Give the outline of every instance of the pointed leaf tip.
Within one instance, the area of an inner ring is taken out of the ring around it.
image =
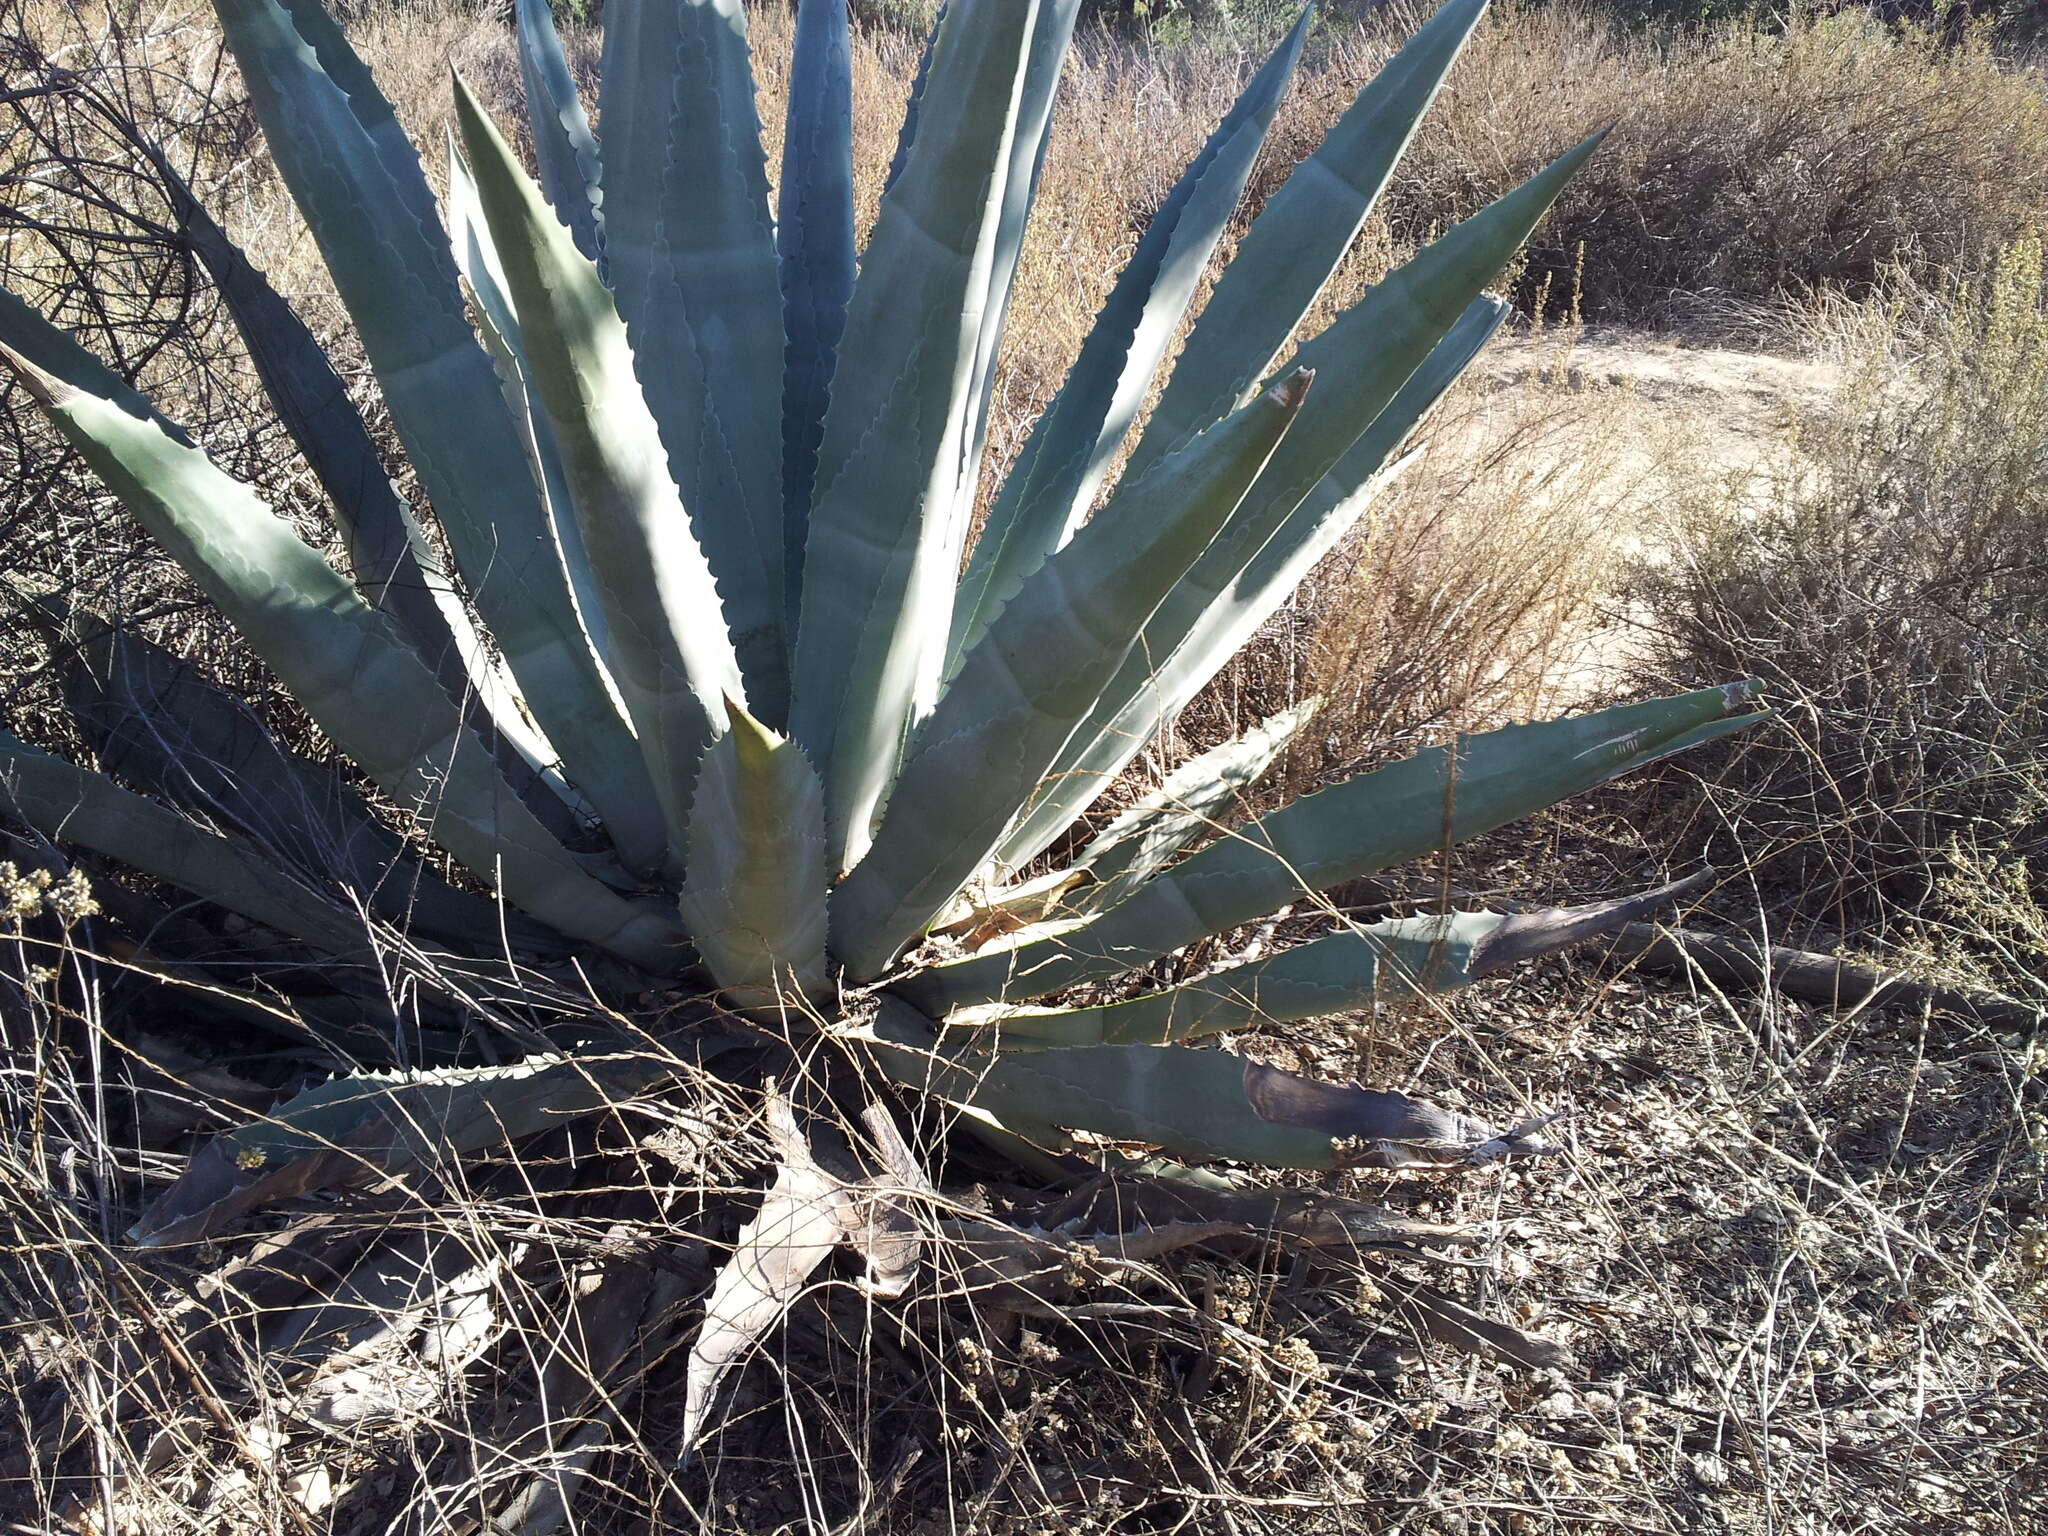
[[[1560,155],[1552,162],[1551,169],[1564,168],[1563,175],[1567,177],[1576,172],[1618,126],[1618,121],[1608,123],[1591,133]]]
[[[1292,1074],[1248,1058],[1241,1063],[1243,1092],[1255,1115],[1269,1123],[1311,1129],[1344,1138],[1381,1137],[1488,1140],[1496,1132],[1460,1114],[1420,1103],[1403,1094],[1330,1084]]]
[[[787,738],[762,722],[747,710],[744,703],[727,693],[724,697],[728,728],[735,740],[736,749],[752,771],[761,771],[769,754],[786,745]]]
[[[39,367],[13,348],[0,342],[0,364],[7,368],[40,406],[46,409],[59,409],[71,399],[81,396],[83,391]]]

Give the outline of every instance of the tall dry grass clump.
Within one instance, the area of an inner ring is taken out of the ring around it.
[[[1897,264],[1922,275],[1987,258],[2048,210],[2048,113],[2038,79],[2001,63],[1984,39],[1887,28],[1859,9],[1829,16],[1796,9],[1774,26],[1741,20],[1677,33],[1627,31],[1593,6],[1569,3],[1502,10],[1477,34],[1457,81],[1460,110],[1424,123],[1409,176],[1387,213],[1397,242],[1417,241],[1512,185],[1583,120],[1617,125],[1596,164],[1565,198],[1526,258],[1531,287],[1548,279],[1560,295],[1577,269],[1584,312],[1593,320],[1688,320],[1812,287],[1866,288]],[[1355,41],[1333,40],[1330,68],[1345,78],[1371,67],[1383,48],[1376,19]]]
[[[1640,451],[1642,409],[1629,389],[1590,383],[1573,373],[1569,332],[1526,348],[1541,354],[1524,375],[1474,380],[1440,412],[1422,439],[1423,454],[1396,484],[1361,545],[1329,577],[1307,650],[1305,688],[1327,700],[1317,729],[1323,755],[1312,771],[1327,774],[1422,732],[1479,728],[1575,705],[1612,684],[1603,667],[1599,618],[1625,545],[1652,489]]]
[[[1740,484],[1702,485],[1681,511],[1672,550],[1642,573],[1639,586],[1656,634],[1658,675],[1678,676],[1742,660],[1782,699],[1781,729],[1730,763],[1722,784],[1749,851],[1803,918],[1876,933],[1896,907],[1917,913],[1952,866],[1944,850],[1996,847],[1998,865],[2040,860],[2048,846],[2039,768],[2048,724],[2048,324],[2041,243],[2031,238],[2008,247],[1989,273],[1923,286],[1899,276],[1865,302],[1821,305],[1812,328],[1841,361],[1844,382],[1830,406],[1795,423],[1784,462]]]

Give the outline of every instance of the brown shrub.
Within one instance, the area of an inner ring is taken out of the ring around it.
[[[2039,786],[2048,719],[2048,503],[2039,471],[2048,457],[2048,319],[2039,242],[2016,244],[1990,273],[1923,289],[1904,280],[1860,305],[1828,305],[1814,323],[1844,357],[1838,397],[1796,422],[1785,459],[1734,485],[1703,480],[1680,507],[1672,544],[1639,572],[1637,591],[1654,623],[1653,682],[1756,674],[1778,706],[1778,720],[1715,773],[1721,815],[1781,910],[1805,922],[1878,933],[1903,914],[1916,917],[1965,852],[2048,869],[2048,816]]]
[[[1425,122],[1388,215],[1400,240],[1416,240],[1498,195],[1591,127],[1614,123],[1611,139],[1563,197],[1526,256],[1532,280],[1551,279],[1558,293],[1583,256],[1581,299],[1589,319],[1687,319],[1698,307],[1822,286],[1864,289],[1897,264],[1919,275],[1983,260],[2038,221],[2048,204],[2048,113],[2037,77],[2003,67],[1980,40],[1946,45],[1931,33],[1890,32],[1860,10],[1825,17],[1795,12],[1778,31],[1740,21],[1674,37],[1629,32],[1575,4],[1500,11],[1480,30],[1454,78],[1451,99]]]

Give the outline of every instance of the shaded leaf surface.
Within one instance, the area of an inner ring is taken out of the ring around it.
[[[655,1059],[538,1057],[508,1066],[340,1077],[306,1090],[261,1120],[218,1137],[197,1154],[183,1175],[150,1206],[128,1235],[150,1246],[204,1239],[259,1205],[318,1189],[363,1184],[513,1141],[601,1108],[673,1074],[675,1064]]]
[[[885,193],[854,292],[834,376],[808,532],[802,616],[797,642],[792,731],[826,780],[829,845],[835,871],[852,868],[868,845],[911,725],[936,701],[966,511],[959,493],[999,210],[990,200],[991,176],[1009,160],[1027,49],[1040,0],[949,7],[938,28],[915,133],[899,175]]]
[[[320,0],[216,0],[215,9],[241,72],[272,159],[314,235],[377,376],[385,402],[463,577],[531,712],[578,786],[603,808],[625,798],[631,784],[612,789],[618,766],[634,763],[630,735],[604,688],[519,439],[490,363],[469,324],[452,259],[418,158],[390,106]]]

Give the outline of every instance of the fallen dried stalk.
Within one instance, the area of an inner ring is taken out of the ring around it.
[[[1781,946],[1760,946],[1753,938],[1705,933],[1641,922],[1623,926],[1612,943],[1609,956],[1657,974],[1699,975],[1716,986],[1749,989],[1770,985],[1790,996],[1832,1008],[1854,1007],[1876,999],[1953,1014],[1994,1027],[2032,1029],[2042,1023],[2042,1009],[1999,994],[1927,983],[1850,960]]]

